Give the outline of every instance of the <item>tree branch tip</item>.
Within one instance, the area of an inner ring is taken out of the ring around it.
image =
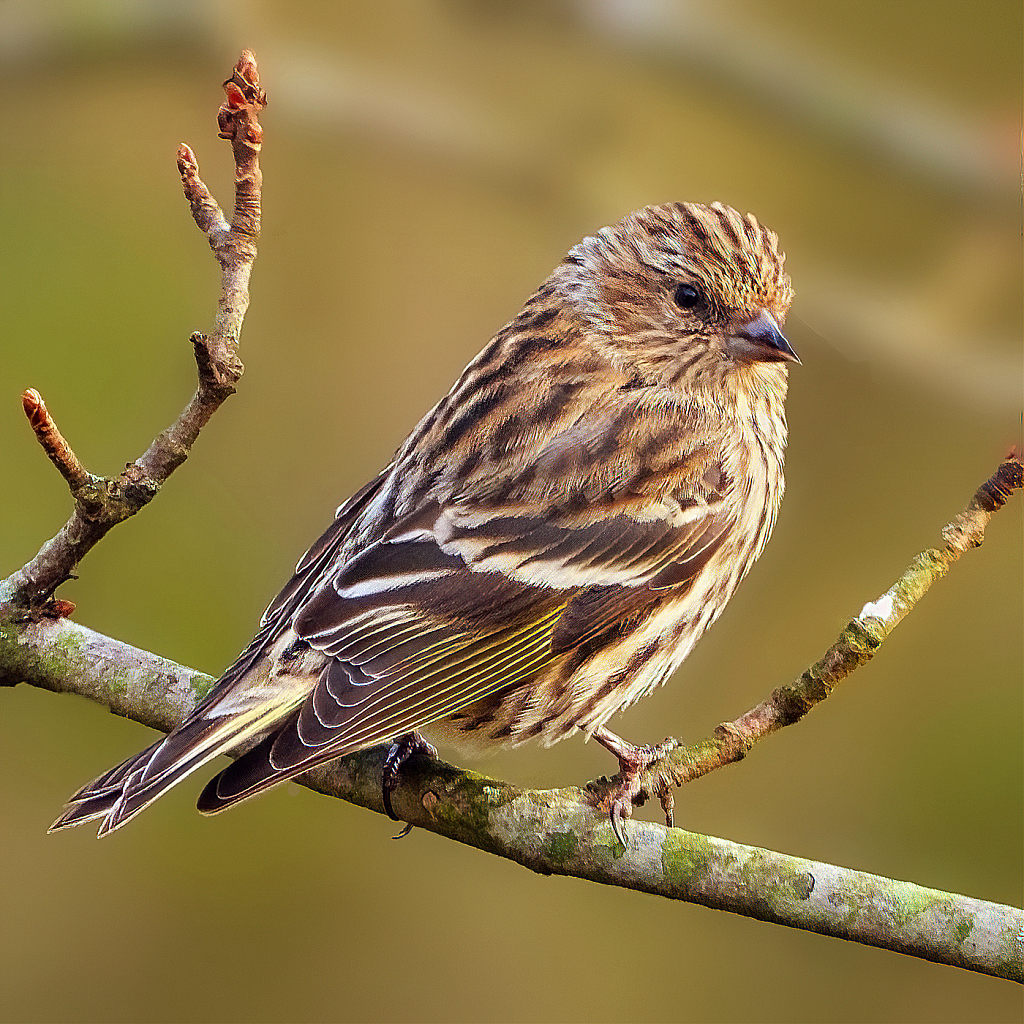
[[[248,146],[255,154],[260,151],[263,134],[257,117],[267,104],[267,94],[259,88],[259,76],[255,57],[251,50],[243,50],[230,78],[223,83],[226,99],[218,112],[219,137]]]
[[[24,391],[21,396],[23,409],[33,431],[37,432],[48,424],[54,426],[52,418],[40,393],[32,387]]]
[[[986,511],[993,512],[1002,506],[1013,492],[1024,487],[1024,463],[1020,449],[1016,446],[1011,448],[993,476],[979,489],[976,499]],[[991,502],[992,508],[985,507],[983,495]]]
[[[187,144],[181,143],[178,148],[177,153],[177,166],[180,174],[183,176],[187,173],[198,173],[198,163],[193,151]]]
[[[25,390],[21,396],[24,411],[37,440],[50,460],[65,479],[73,492],[89,481],[90,475],[82,465],[70,446],[57,427],[39,392],[31,388]]]
[[[967,507],[942,529],[941,534],[947,549],[955,558],[968,549],[981,546],[987,524],[991,516],[1003,506],[1014,492],[1024,487],[1024,467],[1018,450],[1015,446],[1009,452],[994,474],[978,488]]]
[[[230,78],[223,83],[229,106],[235,110],[249,103],[260,110],[267,105],[266,93],[259,89],[259,77],[257,61],[253,52],[248,49],[243,49]]]

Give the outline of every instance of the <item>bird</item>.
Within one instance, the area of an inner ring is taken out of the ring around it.
[[[607,721],[667,680],[720,613],[769,538],[783,497],[788,365],[800,361],[782,331],[793,294],[777,234],[727,205],[674,202],[642,208],[577,243],[511,321],[472,360],[445,397],[419,421],[385,470],[344,503],[266,611],[252,641],[184,721],[165,737],[75,792],[50,831],[100,818],[99,837],[123,826],[170,788],[226,750],[250,748],[208,782],[197,801],[200,812],[216,813],[324,762],[383,743],[390,744],[381,782],[387,813],[404,761],[418,750],[435,751],[419,734],[426,726],[471,746],[551,744],[582,731],[619,759],[618,785],[606,801],[613,828],[625,847],[622,825],[640,792],[640,774],[664,749],[630,744],[608,729]]]

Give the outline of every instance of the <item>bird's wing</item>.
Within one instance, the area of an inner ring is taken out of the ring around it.
[[[651,608],[669,592],[687,586],[719,547],[732,524],[720,458],[704,443],[673,467],[680,480],[702,483],[675,487],[675,495],[625,479],[599,499],[584,493],[589,480],[581,478],[559,499],[542,503],[491,490],[489,496],[459,494],[403,518],[323,581],[294,614],[291,624],[300,639],[325,656],[326,664],[315,688],[274,734],[212,781],[200,799],[200,810],[215,811],[317,764],[427,725],[498,691],[521,686],[552,660]],[[532,464],[531,488],[565,484],[564,466],[550,465],[559,478],[545,485],[543,458]]]
[[[239,696],[255,667],[264,659],[268,648],[287,627],[290,619],[336,559],[355,520],[385,480],[390,467],[339,508],[333,522],[299,562],[291,580],[266,610],[256,636],[184,722],[167,736],[88,783],[68,799],[64,812],[51,827],[52,831],[103,816],[100,836],[127,822],[159,796],[222,751],[264,732],[304,698],[304,694],[253,692],[247,708],[239,712]],[[229,713],[224,706],[235,705]]]

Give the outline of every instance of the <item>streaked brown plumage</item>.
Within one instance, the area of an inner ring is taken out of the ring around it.
[[[299,563],[295,575],[267,610],[254,640],[178,730],[75,793],[54,829],[101,817],[99,835],[119,827],[177,782],[224,750],[261,736],[262,742],[212,780],[199,799],[200,810],[214,812],[324,761],[403,735],[443,719],[457,732],[486,743],[555,742],[580,728],[618,755],[625,782],[612,802],[613,822],[630,812],[637,773],[650,755],[617,739],[604,723],[669,677],[720,611],[767,541],[782,497],[787,362],[796,357],[780,332],[792,295],[775,234],[717,202],[711,207],[675,203],[641,210],[575,246],[523,309],[474,359],[446,397],[418,424],[385,471],[338,510],[337,518]]]

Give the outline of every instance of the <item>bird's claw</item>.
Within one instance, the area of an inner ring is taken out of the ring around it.
[[[621,783],[607,798],[611,826],[617,840],[624,849],[629,848],[622,822],[632,816],[633,806],[641,795],[640,776],[649,766],[662,758],[679,744],[677,740],[671,738],[658,745],[636,746],[629,744],[602,727],[594,732],[594,738],[612,752],[619,760]],[[673,798],[669,785],[662,783],[655,791],[658,796],[669,826],[673,824]],[[640,802],[646,799],[645,793]]]
[[[382,798],[385,811],[392,820],[397,821],[402,820],[394,811],[390,797],[399,784],[402,766],[415,754],[422,753],[432,758],[437,756],[437,750],[417,733],[412,732],[394,739],[385,758],[381,775]],[[408,834],[412,827],[410,825],[394,838],[401,838]]]
[[[608,801],[610,822],[616,838],[624,850],[629,846],[623,824],[626,820],[631,818],[634,806],[640,793],[640,774],[643,769],[639,767],[629,768],[623,766],[621,773],[622,781],[609,797]]]
[[[617,840],[624,850],[628,848],[628,841],[622,826],[624,821],[632,815],[632,799],[626,800],[617,795],[612,800],[610,804],[609,816],[612,829]]]

